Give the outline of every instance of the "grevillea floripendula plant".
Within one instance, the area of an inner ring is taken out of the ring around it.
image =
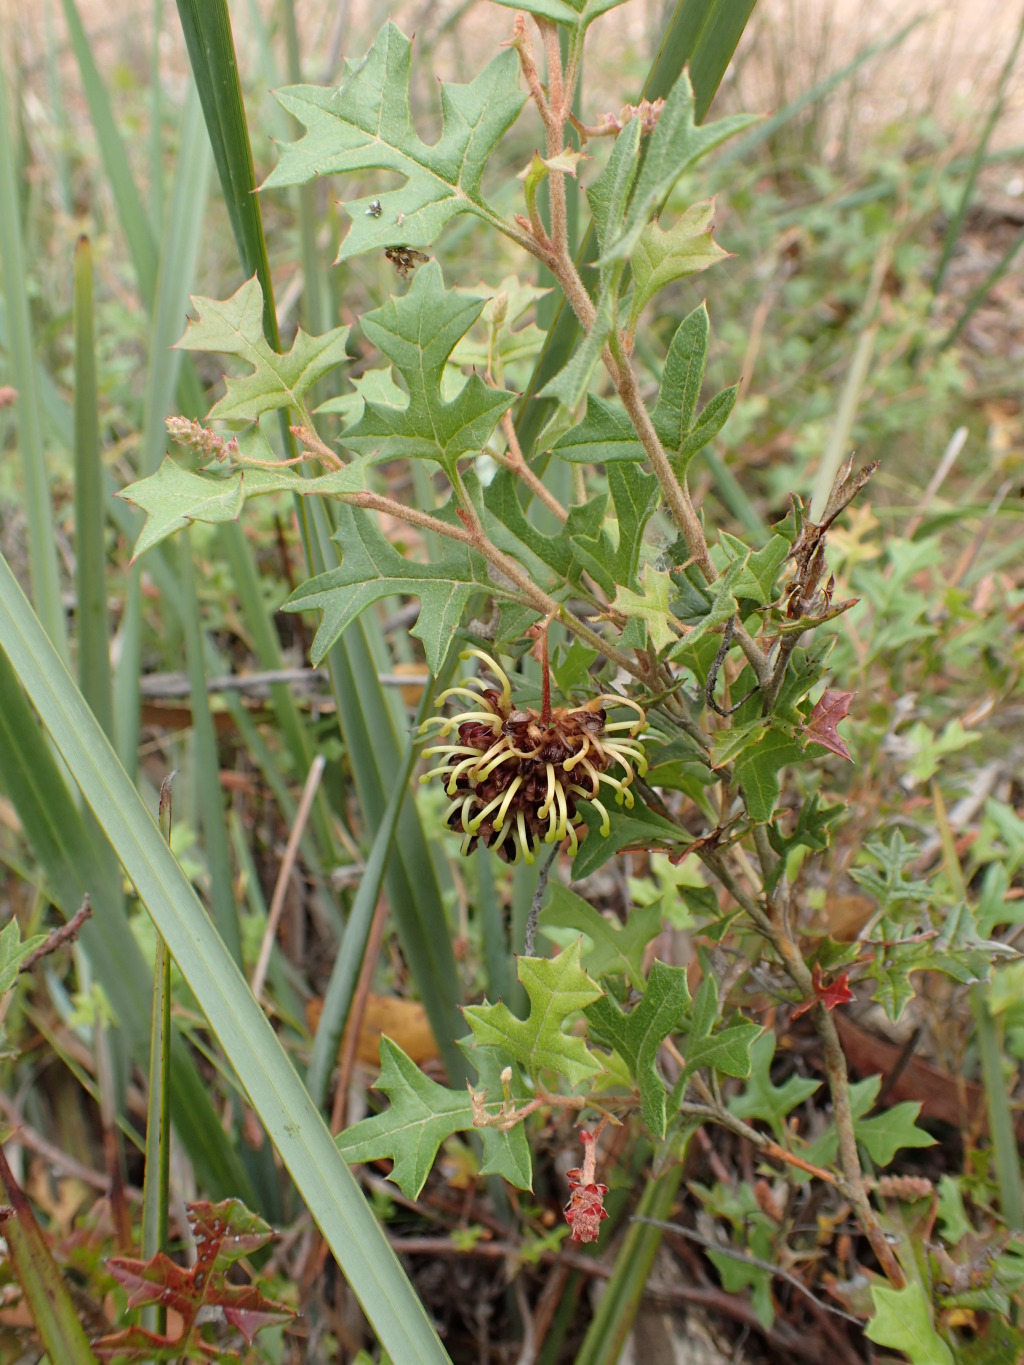
[[[517,970],[529,1005],[522,1018],[501,1002],[467,1006],[464,1051],[478,1078],[462,1091],[437,1084],[385,1039],[378,1087],[390,1103],[339,1137],[349,1160],[393,1159],[392,1177],[411,1198],[420,1193],[440,1144],[457,1131],[480,1133],[483,1170],[530,1188],[532,1115],[591,1114],[570,1184],[567,1224],[578,1241],[597,1239],[605,1213],[598,1138],[610,1123],[644,1131],[659,1171],[678,1163],[695,1128],[727,1127],[795,1180],[822,1179],[836,1208],[853,1209],[877,1269],[899,1290],[905,1279],[862,1166],[862,1152],[884,1167],[900,1148],[929,1144],[909,1103],[870,1115],[878,1084],[850,1085],[834,1016],[856,984],[896,1014],[913,992],[908,973],[928,964],[962,981],[985,973],[991,953],[963,905],[951,934],[942,905],[918,889],[901,846],[878,846],[877,918],[855,944],[805,934],[808,866],[825,855],[842,808],[816,792],[815,772],[851,761],[856,734],[839,735],[853,697],[828,671],[830,646],[848,608],[828,569],[828,533],[874,472],[845,465],[816,519],[796,493],[785,519],[752,543],[716,526],[695,503],[687,473],[730,416],[738,390],[703,393],[710,323],[703,303],[678,322],[665,349],[652,323],[664,288],[710,268],[726,254],[713,239],[713,150],[749,124],[740,116],[700,124],[685,72],[663,100],[626,106],[620,115],[572,114],[587,27],[608,6],[536,0],[511,22],[508,40],[473,83],[441,85],[442,134],[430,145],[419,138],[410,105],[411,42],[390,22],[336,90],[293,86],[277,96],[307,132],[281,152],[264,192],[329,176],[348,220],[338,261],[371,253],[388,262],[392,294],[358,321],[379,362],[343,386],[349,329],[297,335],[287,354],[273,352],[262,332],[263,297],[254,278],[225,301],[198,297],[181,345],[240,361],[204,425],[174,424],[178,452],[124,494],[148,514],[137,554],[190,523],[235,519],[257,495],[329,500],[338,558],[294,591],[284,609],[320,614],[311,657],[318,664],[357,617],[384,599],[418,599],[415,636],[431,674],[451,677],[460,644],[468,675],[439,695],[439,712],[422,727],[429,791],[441,787],[451,856],[484,847],[506,863],[544,861],[534,910],[562,948],[549,958],[535,954],[536,913]],[[474,289],[446,285],[445,274],[465,277],[465,246],[448,251],[447,225],[467,213],[553,277],[580,336],[561,369],[529,400],[519,401],[545,337],[529,316],[540,290],[512,275]],[[669,855],[677,897],[701,946],[692,976],[653,953],[663,922],[656,904],[613,922],[567,886],[624,849]],[[820,1082],[774,1087],[769,1075],[776,1039],[737,1004],[742,983],[769,983],[778,1020],[806,1010],[819,1033],[833,1126],[812,1150],[786,1119]],[[496,151],[529,102],[543,149],[512,171]],[[594,248],[586,279],[570,245],[568,199],[583,182]],[[405,481],[417,498],[397,497],[381,466],[403,461],[430,474]],[[281,411],[296,445],[283,449],[265,416]],[[315,386],[332,375],[342,392],[313,407]],[[541,401],[548,418],[537,435],[530,414]],[[939,938],[929,963],[914,953]]]

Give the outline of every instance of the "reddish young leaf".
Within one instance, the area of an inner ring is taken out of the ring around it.
[[[811,1009],[815,1003],[822,1003],[827,1011],[831,1011],[841,1004],[849,1003],[854,997],[849,986],[849,972],[845,971],[829,984],[825,985],[820,964],[816,962],[812,970],[812,982],[815,998],[804,1002],[793,1010],[790,1017],[792,1021]]]
[[[130,1308],[156,1302],[181,1317],[180,1330],[173,1340],[132,1327],[100,1339],[94,1346],[102,1360],[139,1352],[155,1360],[181,1356],[186,1349],[218,1357],[218,1350],[199,1339],[197,1328],[200,1310],[220,1309],[225,1320],[251,1343],[257,1332],[267,1325],[289,1321],[294,1311],[263,1296],[257,1286],[230,1284],[224,1274],[233,1261],[264,1244],[272,1235],[271,1228],[237,1201],[231,1200],[215,1205],[205,1201],[188,1207],[188,1215],[196,1246],[196,1261],[190,1269],[183,1269],[162,1252],[147,1261],[130,1258],[111,1258],[108,1269],[127,1291]]]
[[[238,1199],[228,1199],[219,1203],[199,1202],[188,1205],[188,1218],[197,1247],[215,1244],[214,1258],[219,1270],[232,1262],[257,1250],[273,1238],[274,1232],[260,1217],[249,1210]]]
[[[220,1306],[228,1323],[244,1335],[247,1342],[251,1344],[257,1332],[266,1326],[273,1324],[284,1324],[295,1316],[294,1310],[285,1305],[266,1298],[255,1285],[235,1285],[224,1283],[208,1301]]]
[[[837,726],[848,714],[854,694],[836,689],[826,689],[814,708],[808,721],[802,731],[811,742],[818,744],[840,757],[852,762],[852,757],[846,744],[837,731]]]

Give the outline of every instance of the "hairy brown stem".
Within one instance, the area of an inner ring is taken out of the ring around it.
[[[523,456],[510,412],[506,411],[501,420],[501,425],[508,444],[508,453],[501,463],[527,486],[559,520],[563,525],[568,519],[568,512],[561,503],[536,475]]]
[[[832,1100],[838,1138],[839,1163],[844,1177],[843,1191],[853,1206],[859,1222],[886,1277],[898,1289],[906,1283],[903,1272],[885,1236],[868,1196],[857,1147],[846,1060],[834,1021],[826,1006],[819,1001],[813,1011],[814,1022],[823,1045],[826,1073]],[[778,910],[773,938],[775,947],[789,976],[807,1000],[816,999],[811,973],[790,933],[782,927],[783,917]]]

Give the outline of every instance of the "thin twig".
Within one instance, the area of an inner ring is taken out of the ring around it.
[[[861,1327],[861,1320],[819,1298],[797,1277],[780,1266],[704,1237],[696,1231],[675,1223],[660,1220],[641,1215],[634,1215],[631,1221],[656,1227],[684,1238],[696,1244],[754,1268],[766,1271],[774,1277],[782,1279],[823,1310]]]
[[[326,762],[324,755],[317,755],[312,764],[304,786],[274,889],[259,955],[251,981],[252,992],[256,1000],[260,1000],[265,982],[271,953],[284,903],[286,891],[296,860],[299,847]]]
[[[358,1049],[360,1030],[381,947],[387,916],[387,902],[381,895],[376,906],[367,938],[359,976],[349,1013],[339,1066],[330,1126],[332,1134],[338,1134],[345,1128],[347,1097]]]
[[[44,942],[24,959],[19,970],[23,972],[30,970],[42,959],[66,944],[76,940],[82,927],[92,913],[90,898],[87,893],[83,898],[81,906],[65,924],[54,929],[47,936]]]
[[[551,868],[559,851],[559,845],[555,844],[541,866],[537,884],[532,900],[525,930],[524,953],[526,957],[534,956],[536,930]]]

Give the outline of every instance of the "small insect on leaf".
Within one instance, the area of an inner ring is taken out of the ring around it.
[[[375,218],[379,218],[382,213],[382,206],[380,200],[376,199],[370,204],[366,210],[366,216],[372,216]]]
[[[429,256],[417,250],[403,245],[385,248],[385,254],[387,258],[393,265],[401,278],[408,278],[417,264],[429,262]]]

